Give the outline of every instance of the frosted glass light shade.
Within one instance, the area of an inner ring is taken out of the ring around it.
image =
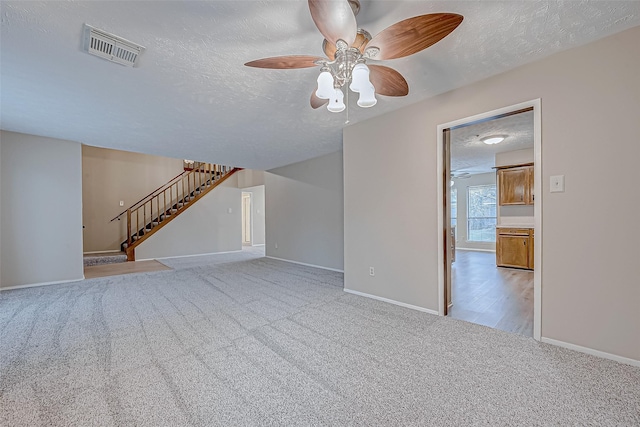
[[[352,79],[351,83],[349,87],[352,91],[358,93],[362,90],[367,88],[371,84],[369,78],[369,68],[363,63],[359,63],[355,65],[352,71]]]
[[[481,138],[482,142],[488,145],[492,145],[497,144],[501,142],[505,139],[505,136],[499,135],[488,136],[490,137]]]
[[[375,89],[373,85],[369,84],[366,88],[360,91],[360,95],[357,103],[360,107],[367,108],[372,107],[377,104],[377,100],[375,97]]]
[[[326,71],[322,71],[317,80],[318,87],[316,92],[316,96],[321,99],[330,99],[334,93],[334,81],[333,77],[330,72]]]
[[[339,112],[343,111],[346,107],[343,101],[344,95],[342,91],[338,88],[336,88],[333,95],[330,99],[327,109],[331,112]]]

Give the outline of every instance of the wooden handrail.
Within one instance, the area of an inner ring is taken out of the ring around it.
[[[129,210],[134,208],[137,205],[160,190],[164,187],[171,183],[173,181],[177,179],[182,175],[186,173],[191,172],[191,170],[183,170],[182,172],[170,180],[166,183],[162,185],[129,207],[110,220],[110,222],[114,221],[120,217]]]

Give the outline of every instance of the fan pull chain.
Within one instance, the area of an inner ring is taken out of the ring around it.
[[[346,114],[347,118],[346,119],[345,124],[349,124],[349,89],[347,86],[346,91],[346,96],[347,100],[346,105]]]

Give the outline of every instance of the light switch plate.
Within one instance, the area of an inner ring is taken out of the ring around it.
[[[551,176],[550,179],[550,192],[564,192],[565,190],[564,177],[565,179],[564,175],[557,175],[555,176]]]
[[[120,207],[124,206],[124,201],[121,200],[119,203],[119,206],[122,206]]]

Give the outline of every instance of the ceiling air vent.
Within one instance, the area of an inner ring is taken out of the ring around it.
[[[88,53],[108,60],[126,66],[136,66],[140,55],[145,48],[120,37],[108,33],[85,24],[84,39],[84,43],[85,49]]]

